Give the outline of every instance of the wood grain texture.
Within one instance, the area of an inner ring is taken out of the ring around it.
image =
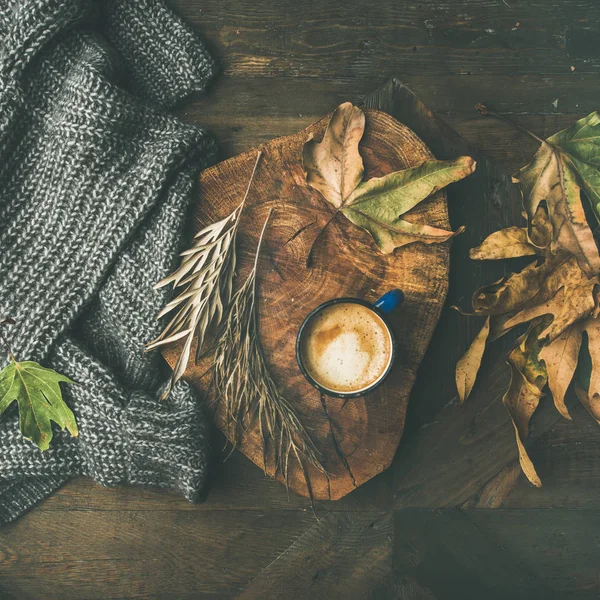
[[[433,511],[408,509],[395,513],[394,522],[395,537],[393,569],[397,576],[411,577],[421,588],[430,590],[435,598],[477,600],[482,598],[504,600],[508,598],[535,600],[591,599],[597,597],[599,585],[597,511],[547,510],[536,511],[518,510],[455,510]]]
[[[225,73],[234,76],[249,76],[369,79],[374,73],[443,75],[510,74],[515,76],[542,72],[547,75],[570,73],[574,79],[582,73],[598,73],[600,66],[598,44],[588,44],[585,52],[576,45],[578,30],[586,30],[590,38],[600,27],[600,21],[594,0],[563,2],[556,0],[505,3],[497,0],[433,0],[421,3],[385,2],[375,5],[369,0],[350,0],[342,4],[331,0],[322,0],[308,4],[278,0],[262,5],[249,0],[241,0],[224,6],[217,0],[206,0],[200,7],[196,0],[177,0],[176,6],[201,28],[210,41],[222,54]]]
[[[270,209],[274,211],[267,232],[265,249],[258,275],[259,336],[269,369],[282,394],[294,405],[321,454],[329,477],[307,465],[313,496],[317,499],[339,499],[390,465],[402,434],[409,395],[419,365],[438,320],[447,291],[449,260],[449,244],[412,244],[386,256],[377,251],[370,236],[339,215],[314,247],[312,269],[305,266],[310,247],[333,213],[330,207],[319,194],[306,185],[301,159],[303,145],[310,136],[320,140],[329,121],[329,115],[297,134],[269,142],[260,148],[263,154],[242,215],[239,232],[239,260],[237,286],[244,280],[252,265],[261,227]],[[295,361],[296,335],[307,314],[321,303],[338,297],[357,297],[373,302],[389,289],[402,288],[406,298],[401,308],[389,318],[397,341],[397,359],[390,377],[373,394],[348,401],[326,397],[324,407],[319,394],[305,379]],[[433,155],[413,132],[384,112],[366,109],[366,130],[360,144],[367,179],[419,164]],[[195,222],[197,230],[228,215],[241,201],[258,153],[253,150],[214,166],[200,174]],[[215,410],[215,422],[230,439],[234,437],[222,403],[216,403],[207,373],[213,360],[209,357],[195,365],[189,365],[185,377],[201,390]],[[410,221],[449,229],[445,192],[439,192],[406,215]],[[270,475],[275,477],[275,466],[271,456],[263,466],[262,442],[257,421],[243,435],[239,449]],[[290,462],[290,488],[306,497],[310,493],[297,460]],[[393,89],[388,86],[372,97],[370,106],[388,106]],[[178,346],[163,351],[172,367],[178,356]]]
[[[50,520],[44,518],[47,513],[41,511],[29,514],[17,522],[4,527],[0,539],[0,588],[22,599],[97,598],[230,598],[233,591],[241,589],[289,548],[316,521],[310,513],[235,511],[204,515],[175,511],[164,512],[159,515],[146,512],[100,512],[90,511],[54,512]]]
[[[393,524],[391,514],[379,514],[366,511],[361,513],[330,513],[314,524],[271,564],[251,581],[236,598],[242,600],[289,597],[302,599],[359,597],[367,592],[392,570]]]
[[[471,414],[452,404],[455,392],[449,378],[454,361],[477,331],[478,323],[445,310],[413,392],[397,463],[336,503],[316,502],[321,518],[332,505],[351,519],[325,518],[320,532],[306,499],[286,491],[238,452],[218,467],[207,504],[192,506],[173,493],[123,486],[106,490],[83,478],[74,480],[16,524],[0,530],[0,596],[1,600],[109,598],[148,599],[233,598],[256,577],[271,589],[284,590],[294,564],[299,572],[291,576],[295,588],[283,597],[337,600],[328,588],[344,591],[344,600],[469,600],[469,594],[506,576],[507,598],[522,596],[519,578],[511,576],[526,573],[539,583],[542,599],[597,600],[599,593],[598,518],[600,428],[583,412],[572,411],[574,422],[534,423],[532,454],[545,485],[534,490],[522,476],[511,483],[512,432],[502,429],[505,415],[486,416],[503,381],[501,348],[487,360]],[[180,116],[215,133],[225,159],[275,138],[296,133],[345,100],[359,103],[392,76],[398,77],[432,111],[508,176],[531,159],[537,145],[501,123],[478,116],[472,106],[484,101],[544,138],[598,108],[600,94],[599,17],[596,0],[435,0],[417,3],[399,0],[308,1],[280,0],[258,3],[247,0],[172,0],[172,4],[207,41],[222,70],[208,94],[180,108]],[[466,253],[488,233],[518,218],[519,207],[505,181],[479,159],[476,194],[448,194],[452,225],[467,225],[467,231],[453,242],[449,304],[464,301],[475,287],[503,274],[503,266],[471,263]],[[436,511],[439,521],[417,516],[420,510],[398,509],[406,528],[391,528],[392,566],[378,535],[367,533],[368,543],[326,552],[326,573],[318,576],[292,560],[296,551],[305,558],[308,549],[293,546],[307,530],[320,550],[328,539],[356,540],[364,529],[361,513],[389,514],[396,485],[419,484],[419,461],[423,473],[434,465],[431,480],[411,497],[431,506],[447,503],[443,488],[448,487],[454,504],[506,507],[462,511],[481,533],[452,515],[452,527],[443,522],[452,511]],[[444,424],[451,417],[462,419],[440,445]],[[414,559],[410,539],[421,549],[422,567],[406,561]],[[484,438],[489,428],[496,432],[489,447]],[[484,560],[500,555],[500,569]],[[470,477],[468,466],[487,463]],[[213,445],[219,451],[225,440],[217,435]],[[464,582],[459,591],[443,582]],[[362,566],[374,564],[372,578]],[[396,117],[408,123],[410,112]],[[338,572],[348,583],[334,581]],[[285,568],[277,570],[280,554]],[[457,463],[457,482],[451,477]]]

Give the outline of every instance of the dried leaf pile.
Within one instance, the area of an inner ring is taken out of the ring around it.
[[[571,418],[565,402],[565,395],[577,372],[575,388],[578,398],[600,424],[600,254],[583,205],[581,190],[589,200],[596,218],[600,213],[600,115],[593,113],[544,141],[534,135],[541,145],[532,162],[518,172],[514,179],[522,190],[526,227],[508,227],[493,233],[479,246],[471,250],[470,257],[477,260],[531,257],[532,261],[521,270],[476,291],[472,298],[473,314],[488,316],[482,329],[457,365],[456,380],[460,400],[464,401],[472,391],[486,346],[517,326],[528,324],[525,333],[519,337],[508,357],[512,380],[502,400],[510,415],[515,429],[521,467],[530,481],[539,488],[541,481],[524,445],[530,420],[542,397],[544,388],[548,387],[558,411],[567,419]],[[491,115],[484,106],[479,111]]]
[[[364,165],[358,148],[365,129],[365,113],[350,103],[344,103],[335,110],[320,143],[310,138],[303,147],[303,163],[308,185],[319,192],[334,210],[330,220],[320,233],[341,213],[350,221],[370,233],[380,251],[386,254],[392,253],[396,248],[415,242],[430,243],[442,243],[463,230],[453,232],[426,225],[414,224],[404,218],[405,214],[422,201],[449,184],[464,178],[475,170],[475,161],[466,155],[450,161],[427,160],[415,167],[363,181]],[[311,255],[318,236],[306,260],[310,263]]]

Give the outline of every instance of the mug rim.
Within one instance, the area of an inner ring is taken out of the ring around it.
[[[296,357],[298,365],[302,373],[309,383],[321,393],[331,397],[346,399],[351,399],[365,396],[373,391],[383,384],[389,375],[393,367],[395,361],[397,349],[396,339],[393,331],[383,312],[373,304],[361,299],[352,297],[342,297],[329,300],[319,305],[315,308],[306,316],[298,330],[296,341]],[[368,387],[358,391],[350,392],[341,392],[331,390],[321,385],[310,375],[303,362],[301,347],[301,340],[309,320],[321,311],[329,306],[343,303],[354,303],[364,306],[374,312],[383,322],[390,338],[391,349],[389,361],[387,366],[381,377]]]

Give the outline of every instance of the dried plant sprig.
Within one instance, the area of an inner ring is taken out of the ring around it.
[[[184,344],[163,397],[168,395],[173,385],[184,375],[189,359],[194,339],[197,339],[196,360],[200,357],[208,329],[219,325],[232,298],[233,282],[236,266],[236,240],[241,214],[253,182],[262,153],[259,150],[243,200],[232,213],[223,219],[204,228],[196,234],[193,246],[181,254],[182,260],[178,269],[155,285],[155,290],[172,283],[174,288],[185,288],[161,310],[157,317],[159,319],[176,309],[176,314],[157,338],[146,345],[146,351],[150,351],[162,346],[184,339]]]
[[[226,424],[234,446],[238,445],[244,430],[249,428],[257,419],[262,440],[264,469],[266,474],[268,458],[272,450],[276,476],[281,474],[288,488],[289,460],[291,453],[298,462],[305,478],[309,493],[312,499],[312,490],[303,459],[327,475],[319,457],[319,453],[306,429],[301,422],[295,409],[279,391],[268,369],[259,337],[257,313],[256,284],[258,260],[266,229],[273,210],[271,209],[263,226],[256,252],[253,268],[242,286],[233,297],[216,344],[213,371],[213,380],[219,401],[224,403]]]

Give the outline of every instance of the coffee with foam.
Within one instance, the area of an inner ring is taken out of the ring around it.
[[[387,327],[379,315],[364,305],[351,302],[343,302],[327,306],[315,314],[307,323],[301,339],[301,356],[303,365],[309,374],[319,385],[333,392],[352,393],[368,389],[386,373],[392,357],[392,341]]]

